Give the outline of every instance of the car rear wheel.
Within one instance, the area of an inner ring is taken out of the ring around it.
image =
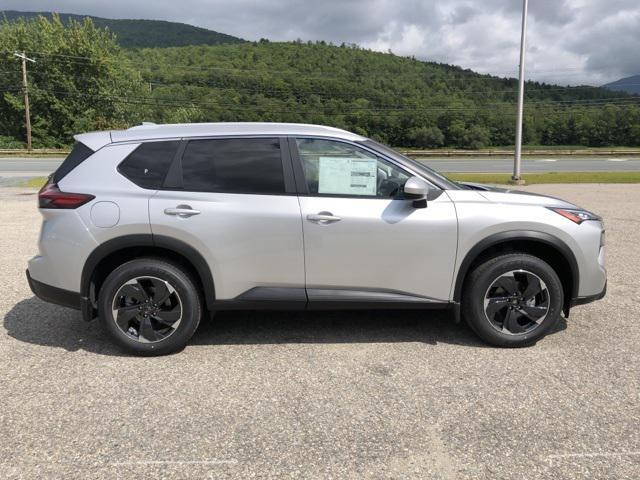
[[[505,347],[521,347],[531,345],[551,331],[559,321],[564,300],[562,285],[554,269],[540,258],[528,254],[517,253],[501,255],[487,260],[476,267],[470,274],[465,283],[462,305],[464,318],[473,330],[484,340],[493,345]]]
[[[181,267],[160,259],[145,258],[130,261],[116,268],[106,279],[99,293],[99,317],[104,328],[119,346],[131,353],[150,356],[168,354],[184,348],[198,326],[202,313],[201,301],[198,289],[190,275]]]

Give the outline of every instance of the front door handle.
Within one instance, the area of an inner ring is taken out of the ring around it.
[[[198,210],[194,210],[191,206],[187,205],[179,205],[174,208],[167,208],[163,211],[166,215],[170,215],[177,216],[183,218],[187,218],[202,213]]]
[[[330,212],[323,211],[316,214],[310,214],[306,217],[308,221],[319,224],[324,225],[336,222],[341,220],[341,217],[335,216]]]

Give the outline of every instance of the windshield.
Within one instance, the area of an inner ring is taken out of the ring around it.
[[[428,179],[432,180],[435,184],[446,190],[458,190],[463,188],[462,186],[428,167],[420,162],[416,161],[405,156],[393,149],[387,146],[370,139],[366,139],[365,141],[357,142],[372,149],[397,161],[413,168],[422,174]]]

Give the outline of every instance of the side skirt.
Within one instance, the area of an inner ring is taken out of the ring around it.
[[[390,291],[371,291],[340,289],[311,289],[297,288],[269,287],[256,287],[233,299],[227,300],[215,300],[213,309],[217,311],[230,310],[341,310],[350,309],[354,310],[381,309],[444,309],[451,308],[452,303]]]

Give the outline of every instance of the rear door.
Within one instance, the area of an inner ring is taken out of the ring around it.
[[[304,290],[304,262],[300,208],[296,194],[288,149],[282,147],[280,138],[235,138],[196,139],[185,141],[161,189],[150,199],[150,218],[153,234],[166,236],[183,241],[201,253],[209,265],[214,279],[217,301],[266,300],[290,300],[306,301]]]

